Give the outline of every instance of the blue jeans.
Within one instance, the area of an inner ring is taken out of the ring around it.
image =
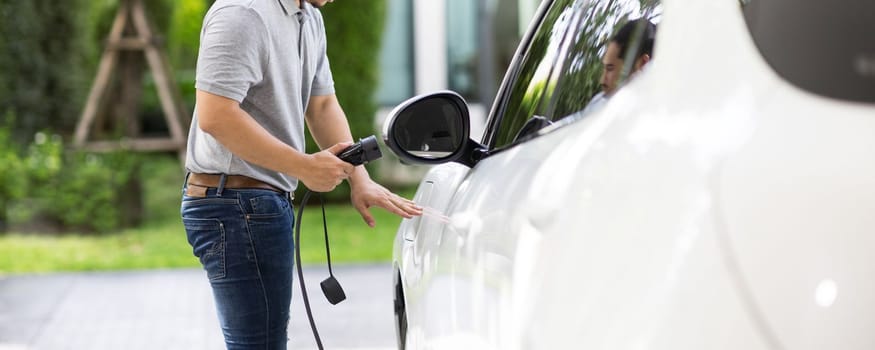
[[[219,194],[217,189],[210,188],[204,197],[183,196],[181,207],[182,218],[190,245],[203,266],[212,288],[215,304],[227,349],[286,349],[293,274],[294,245],[292,231],[294,220],[292,207],[286,194],[261,189],[223,189]]]

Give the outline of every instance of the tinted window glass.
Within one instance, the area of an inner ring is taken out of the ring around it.
[[[517,66],[512,67],[513,80],[503,88],[509,89],[503,93],[484,140],[491,148],[498,149],[530,137],[532,133],[552,122],[574,113],[580,114],[592,104],[598,105],[606,101],[615,89],[647,63],[652,55],[652,49],[660,7],[658,1],[642,0],[556,0],[548,9]],[[609,65],[614,72],[610,90],[604,85],[606,72]],[[623,42],[622,46],[632,48],[628,50],[609,49],[611,42]],[[647,50],[640,49],[645,42],[650,43]],[[622,40],[618,39],[621,32],[626,32]]]
[[[494,148],[499,148],[511,143],[516,135],[528,119],[544,111],[539,110],[541,103],[547,93],[548,81],[553,74],[552,69],[559,61],[562,41],[569,28],[573,27],[576,11],[585,0],[557,0],[552,5],[535,33],[519,67],[517,76],[514,82],[509,86],[509,94],[503,115],[497,125],[497,130],[488,131],[495,138],[492,143]]]
[[[765,59],[777,73],[795,85],[812,92],[831,97],[863,102],[875,102],[875,0],[838,0],[834,1],[810,0],[743,0],[743,10],[745,19],[754,41]]]
[[[642,64],[641,55],[648,55],[648,60],[653,57],[652,51],[655,38],[655,30],[661,16],[661,4],[656,1],[606,1],[592,3],[583,13],[582,26],[577,29],[569,40],[570,50],[561,66],[561,71],[547,114],[554,121],[573,114],[580,114],[593,102],[588,112],[598,108],[593,99],[604,98],[604,92],[610,73],[606,73],[606,63],[613,64],[623,62],[620,66],[609,68],[615,70],[616,82],[610,83],[615,90],[639,68],[635,64]],[[621,60],[607,60],[608,46],[612,40],[616,42],[625,42],[628,48],[619,52]],[[617,37],[624,27],[633,29],[629,37],[621,39]]]

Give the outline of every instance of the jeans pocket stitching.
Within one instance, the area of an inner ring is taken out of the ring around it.
[[[213,242],[211,246],[198,257],[199,261],[206,272],[209,280],[214,281],[225,278],[226,274],[225,248],[226,246],[226,233],[224,223],[217,219],[205,219],[183,218],[184,220],[197,221],[201,221],[201,223],[196,225],[195,224],[187,225],[187,230],[192,229],[196,226],[203,227],[203,221],[212,221],[216,226],[209,225],[212,227],[216,227],[220,236]],[[206,269],[211,259],[215,259],[216,266],[214,270]]]
[[[225,278],[226,274],[225,264],[226,264],[225,254],[226,240],[226,235],[224,225],[220,220],[219,225],[220,237],[218,242],[214,243],[213,247],[204,255],[206,256],[212,254],[218,258],[218,272],[208,279],[213,281]]]
[[[270,218],[283,215],[286,208],[288,207],[288,203],[281,198],[277,198],[275,192],[268,195],[262,195],[250,198],[248,201],[252,212],[247,214],[253,217]]]

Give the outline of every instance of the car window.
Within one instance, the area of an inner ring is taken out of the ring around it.
[[[483,142],[495,151],[532,137],[538,129],[572,114],[583,114],[594,100],[605,102],[603,78],[605,67],[603,60],[609,52],[609,45],[623,27],[636,27],[627,39],[633,42],[627,46],[638,48],[642,42],[649,40],[651,57],[655,28],[661,9],[659,1],[647,0],[556,0],[550,5],[533,35],[519,62],[512,66],[502,92],[496,102]],[[610,51],[616,58],[611,66],[616,72],[617,78],[612,85],[621,85],[635,68],[636,59],[641,50],[623,50],[622,54],[629,57],[620,58],[617,50]],[[646,20],[649,26],[632,26],[633,22]]]
[[[526,121],[539,113],[538,109],[545,95],[549,93],[546,89],[553,68],[559,60],[562,40],[572,26],[576,11],[584,1],[578,0],[555,0],[544,16],[517,68],[518,72],[515,81],[508,86],[506,103],[501,106],[503,111],[502,117],[496,120],[488,129],[486,137],[494,139],[487,142],[492,144],[492,148],[500,148],[512,142],[517,131],[521,129]]]
[[[583,12],[582,26],[576,29],[568,40],[570,48],[559,69],[561,69],[546,114],[554,121],[573,115],[582,118],[584,110],[593,111],[598,108],[594,99],[604,98],[604,84],[613,84],[614,91],[640,67],[635,68],[637,58],[646,53],[650,60],[653,56],[652,50],[656,26],[660,21],[662,8],[658,1],[636,1],[607,1],[594,3]],[[606,68],[606,57],[612,40],[626,40],[616,39],[625,27],[632,28],[628,46],[642,46],[638,52],[628,49],[618,54],[623,56],[623,65],[615,67]],[[610,74],[607,69],[616,70],[617,81],[613,83],[607,82]],[[652,25],[651,34],[645,26]]]

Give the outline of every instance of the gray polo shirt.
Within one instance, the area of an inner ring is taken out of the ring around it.
[[[301,1],[303,8],[297,8],[293,0],[217,0],[204,18],[197,66],[196,89],[235,100],[262,126],[274,136],[298,150],[304,152],[304,114],[311,96],[334,94],[334,85],[326,53],[326,44],[323,19],[320,12],[305,1]],[[286,191],[294,191],[298,180],[287,175],[251,164],[237,157],[210,135],[198,128],[198,115],[196,107],[189,135],[186,162],[186,170],[197,173],[243,175],[269,183]]]

